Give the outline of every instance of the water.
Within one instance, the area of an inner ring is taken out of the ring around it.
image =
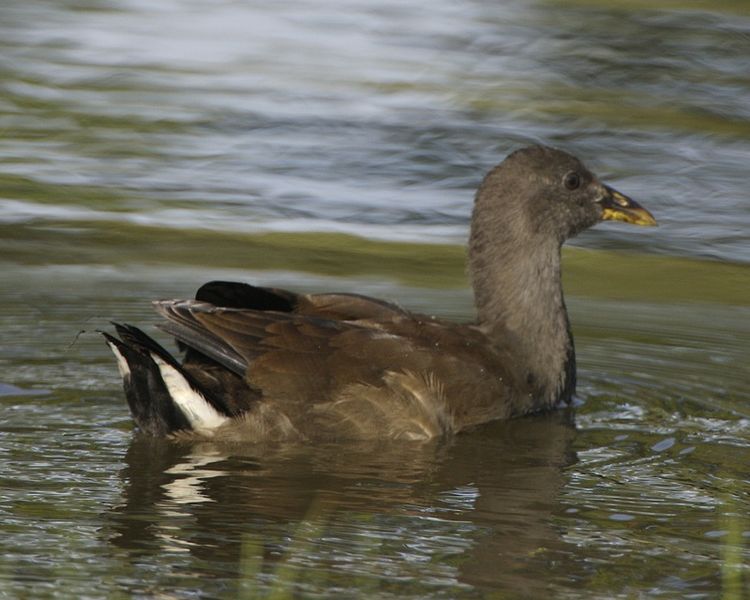
[[[741,1],[432,2],[428,4],[351,1],[257,3],[172,1],[34,1],[0,4],[0,263],[0,597],[488,597],[741,597],[750,594],[750,477],[750,206],[748,202],[750,10]],[[538,140],[578,153],[611,184],[645,204],[661,223],[654,231],[607,224],[579,237],[565,256],[565,283],[579,358],[579,404],[575,410],[499,424],[430,445],[239,446],[175,445],[134,435],[113,360],[95,332],[113,319],[149,324],[151,298],[184,297],[209,278],[241,279],[305,290],[354,290],[399,301],[411,308],[455,318],[471,316],[471,301],[463,272],[463,249],[473,192],[484,171],[514,148]]]

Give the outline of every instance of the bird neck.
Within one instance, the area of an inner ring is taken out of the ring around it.
[[[513,356],[518,378],[525,385],[523,398],[516,410],[521,413],[548,408],[562,400],[569,402],[575,390],[575,352],[562,288],[560,242],[542,237],[505,238],[503,244],[487,244],[479,231],[472,231],[470,246],[470,267],[473,281],[478,319],[478,324],[499,349]]]

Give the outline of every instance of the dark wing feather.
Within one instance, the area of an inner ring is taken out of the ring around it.
[[[289,291],[276,288],[259,287],[237,282],[213,281],[202,285],[196,293],[196,300],[206,302],[218,307],[254,309],[263,311],[292,312],[297,304],[299,295]]]
[[[213,308],[210,304],[191,301],[157,301],[152,304],[158,313],[168,320],[164,323],[156,325],[161,329],[189,348],[197,351],[235,373],[241,376],[245,373],[247,365],[246,361],[241,355],[234,351],[230,345],[202,325],[195,317],[194,307]]]
[[[266,392],[270,389],[274,395],[278,388],[295,389],[295,394],[307,397],[312,393],[324,397],[335,387],[354,382],[376,382],[385,370],[396,367],[409,351],[411,342],[383,331],[375,321],[338,321],[304,314],[217,307],[201,301],[161,301],[154,304],[157,310],[167,321],[161,328],[207,359],[224,366],[241,375],[245,375],[248,382]],[[413,355],[410,363],[419,363]],[[285,377],[294,381],[281,381]]]
[[[336,320],[382,319],[407,315],[406,311],[395,304],[362,295],[349,293],[297,294],[283,289],[253,286],[245,283],[218,281],[212,281],[202,286],[196,294],[196,300],[208,303],[217,307],[301,314]]]

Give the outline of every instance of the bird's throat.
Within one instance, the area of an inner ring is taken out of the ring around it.
[[[525,383],[532,406],[518,407],[525,412],[548,408],[561,400],[569,401],[575,386],[575,357],[573,343],[562,289],[560,247],[555,244],[530,244],[525,247],[516,246],[509,252],[474,253],[471,258],[471,265],[479,324],[489,337],[515,358],[518,379]]]

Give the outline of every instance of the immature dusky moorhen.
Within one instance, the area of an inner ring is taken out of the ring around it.
[[[634,201],[600,182],[578,159],[562,151],[539,145],[516,150],[486,175],[475,197],[468,252],[477,313],[474,322],[457,323],[411,312],[389,302],[351,293],[298,294],[286,290],[215,281],[200,287],[194,300],[156,301],[156,311],[166,319],[160,327],[178,341],[185,354],[181,363],[150,337],[131,325],[115,324],[118,337],[104,334],[118,361],[130,410],[139,429],[151,435],[234,441],[249,441],[384,438],[418,440],[457,432],[494,419],[506,419],[552,408],[560,402],[570,402],[576,383],[575,351],[561,285],[561,247],[564,241],[603,220],[617,220],[640,225],[655,225],[653,216]]]

